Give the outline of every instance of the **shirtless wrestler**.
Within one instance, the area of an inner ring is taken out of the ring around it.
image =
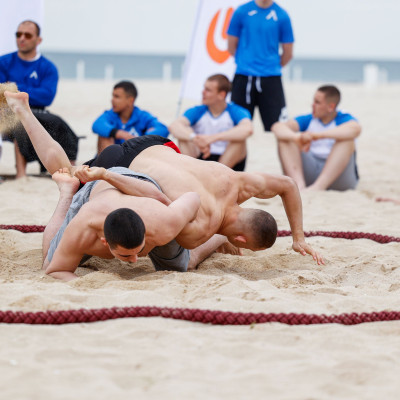
[[[193,192],[186,193],[172,202],[158,190],[156,183],[151,178],[123,168],[118,168],[114,171],[107,171],[102,168],[94,168],[88,171],[86,167],[76,170],[70,163],[64,151],[47,133],[33,115],[29,107],[27,94],[4,92],[8,104],[22,122],[42,162],[58,184],[60,192],[60,198],[53,216],[46,228],[43,237],[44,266],[46,273],[63,280],[70,280],[76,278],[74,272],[85,255],[93,255],[105,258],[117,258],[124,261],[134,262],[137,258],[159,248],[162,251],[149,255],[157,269],[169,269],[183,271],[196,265],[227,240],[224,236],[216,235],[189,255],[182,250],[173,240],[184,226],[194,220],[199,207],[199,195]],[[75,195],[79,185],[78,178],[92,180]],[[171,243],[173,250],[178,249],[173,260],[169,258]],[[71,177],[71,170],[75,170],[77,177]],[[137,195],[150,197],[136,197]]]
[[[171,199],[176,199],[185,192],[194,190],[200,195],[201,203],[196,219],[182,230],[175,240],[182,246],[190,249],[202,244],[216,233],[226,236],[231,243],[238,247],[259,250],[271,247],[275,241],[277,230],[275,221],[269,213],[261,210],[239,207],[242,203],[252,197],[267,199],[279,195],[282,199],[292,232],[293,240],[293,249],[303,255],[310,254],[318,264],[323,264],[323,259],[305,240],[303,230],[301,198],[296,184],[291,178],[258,172],[254,173],[236,172],[218,162],[207,162],[180,154],[164,145],[167,139],[156,136],[131,139],[120,145],[114,145],[107,148],[95,159],[88,161],[88,165],[108,168],[116,165],[125,167],[152,177],[160,186],[163,192]]]

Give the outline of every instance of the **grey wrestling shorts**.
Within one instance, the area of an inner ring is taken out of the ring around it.
[[[355,156],[354,152],[348,164],[345,169],[342,173],[331,185],[327,190],[335,190],[342,191],[351,189],[355,188],[358,182],[358,176]],[[311,185],[317,179],[325,165],[326,161],[325,159],[317,157],[310,152],[302,152],[301,154],[304,174],[305,181],[307,186]]]
[[[156,247],[148,254],[156,270],[159,271],[166,270],[182,272],[186,272],[190,258],[190,251],[182,247],[174,240],[165,245]],[[94,181],[85,184],[74,196],[68,211],[62,225],[52,240],[47,255],[48,261],[51,261],[64,233],[66,228],[71,221],[78,213],[81,208],[89,199],[91,192],[98,181]],[[137,179],[141,179],[152,183],[161,191],[160,186],[150,177],[144,174],[138,173],[127,168],[121,167],[114,167],[109,169],[110,171]],[[84,256],[80,264],[88,260],[91,256]]]

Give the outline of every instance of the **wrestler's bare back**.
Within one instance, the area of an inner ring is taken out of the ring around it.
[[[217,162],[205,162],[180,154],[165,146],[156,145],[148,148],[141,152],[130,164],[129,168],[137,172],[145,173],[154,179],[160,186],[163,191],[170,199],[174,200],[187,191],[195,191],[200,195],[201,205],[195,221],[191,224],[185,227],[177,237],[177,241],[186,248],[193,248],[203,243],[214,234],[219,233],[229,207],[237,207],[238,195],[238,182],[233,171],[227,167]]]

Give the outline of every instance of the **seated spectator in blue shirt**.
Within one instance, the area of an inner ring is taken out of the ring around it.
[[[244,108],[233,103],[226,103],[226,97],[231,89],[231,83],[225,75],[217,74],[209,77],[205,82],[202,97],[202,105],[188,109],[183,115],[172,123],[169,128],[171,134],[179,140],[179,147],[182,153],[193,157],[210,161],[217,161],[237,171],[244,171],[247,153],[246,148],[246,140],[253,132],[250,112]]]
[[[52,114],[45,110],[53,101],[56,95],[58,80],[58,72],[56,66],[39,52],[37,48],[42,41],[39,25],[35,21],[26,20],[19,24],[16,34],[17,51],[0,57],[0,83],[15,82],[19,90],[29,94],[29,103],[35,116],[50,134],[63,148],[72,162],[76,159],[78,148],[78,138],[68,125],[59,116]],[[26,163],[32,161],[40,161],[25,131],[22,127],[12,132],[5,132],[8,140],[14,140],[16,161],[17,179],[26,175]]]
[[[135,137],[152,134],[167,137],[169,133],[167,127],[157,120],[158,119],[146,111],[142,110],[134,104],[138,94],[137,89],[133,83],[129,81],[121,81],[114,86],[112,96],[112,109],[104,112],[93,124],[92,128],[93,132],[99,135],[98,140],[98,154],[107,147],[113,144],[119,144]]]
[[[271,128],[278,141],[278,151],[284,174],[294,179],[300,189],[321,190],[329,189],[342,191],[355,188],[358,182],[358,176],[356,163],[355,140],[361,133],[361,127],[357,120],[350,114],[337,110],[340,99],[340,91],[334,86],[327,85],[319,87],[315,94],[312,106],[312,114],[303,115],[285,122],[277,122]]]

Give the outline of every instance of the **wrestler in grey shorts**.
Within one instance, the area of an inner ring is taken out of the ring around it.
[[[327,190],[337,190],[341,191],[355,188],[358,182],[358,176],[356,164],[355,154],[354,152],[348,164],[345,169],[342,173],[331,185]],[[303,170],[305,181],[307,186],[311,185],[317,179],[326,163],[326,159],[321,158],[317,157],[310,152],[302,152],[301,154],[303,166]]]
[[[154,266],[157,271],[165,270],[181,272],[186,272],[190,258],[190,251],[181,247],[174,239],[172,241],[163,246],[156,247],[152,250],[148,254]],[[47,256],[49,262],[50,262],[66,228],[75,215],[78,213],[81,208],[89,199],[91,192],[98,181],[94,181],[85,184],[74,196],[63,223],[59,230],[51,241]],[[152,183],[161,191],[160,186],[150,177],[144,174],[137,173],[127,168],[121,167],[112,167],[109,171],[134,178],[148,181]],[[81,261],[80,265],[86,261],[92,256],[84,256]]]

